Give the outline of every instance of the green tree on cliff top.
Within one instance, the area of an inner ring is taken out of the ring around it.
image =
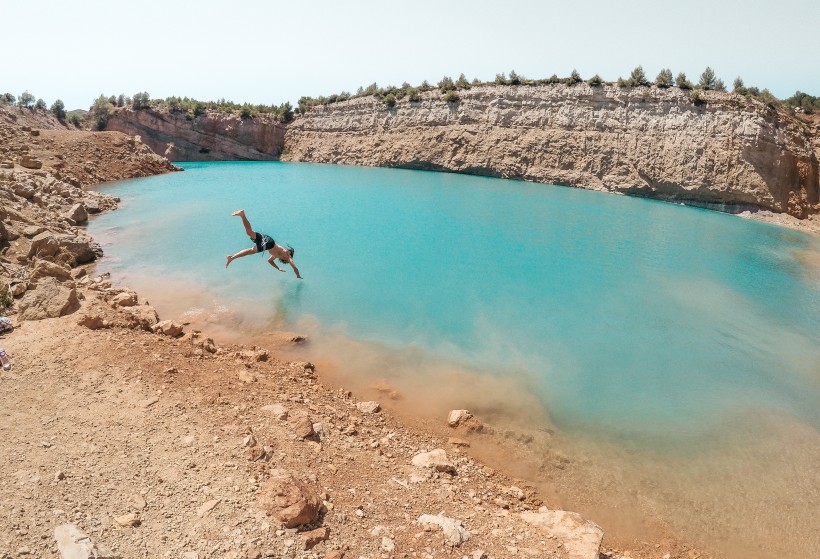
[[[708,66],[701,75],[698,85],[702,88],[708,90],[716,88],[717,82],[714,71]]]
[[[670,69],[664,69],[660,71],[655,80],[655,85],[661,88],[665,88],[672,87],[674,84],[672,73]]]

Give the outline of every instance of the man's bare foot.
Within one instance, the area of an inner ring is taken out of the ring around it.
[[[239,210],[232,212],[231,216],[244,216],[244,209],[240,209],[242,210]]]
[[[232,260],[232,255],[228,255],[226,258],[226,262],[225,267],[227,268],[231,262]]]

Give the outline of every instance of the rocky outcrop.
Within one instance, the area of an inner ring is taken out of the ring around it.
[[[651,87],[625,88],[582,85],[486,86],[459,92],[460,101],[447,104],[438,91],[426,92],[418,103],[402,99],[392,109],[371,96],[315,108],[288,126],[284,160],[450,171],[575,186],[703,206],[730,212],[762,208],[804,217],[819,210],[820,190],[818,183],[818,155],[812,143],[817,133],[774,106],[733,94],[710,91],[700,92],[702,102],[694,104],[689,91]]]
[[[121,109],[109,118],[106,129],[137,136],[155,152],[172,161],[262,160],[278,159],[284,145],[284,126],[274,120],[261,117],[244,119],[238,116],[210,111],[200,116],[189,119],[184,114],[161,112],[150,109],[141,110]]]

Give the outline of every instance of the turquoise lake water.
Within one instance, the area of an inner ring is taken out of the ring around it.
[[[782,412],[820,428],[820,274],[811,259],[820,249],[815,238],[773,226],[705,210],[561,187],[443,173],[305,164],[228,162],[184,164],[185,172],[123,182],[104,190],[123,199],[120,210],[95,218],[89,231],[104,244],[106,269],[134,279],[145,278],[206,293],[215,307],[240,311],[236,328],[264,327],[270,321],[294,325],[305,314],[358,340],[374,340],[392,347],[413,347],[472,369],[530,376],[555,425],[566,430],[591,430],[629,437],[690,437],[738,415],[763,410]],[[295,259],[305,279],[274,271],[261,255],[248,255],[224,269],[225,255],[250,246],[239,219],[229,213],[243,207],[254,228],[296,248]]]
[[[820,536],[809,528],[820,523],[820,488],[815,467],[820,459],[820,243],[817,238],[759,222],[688,207],[569,188],[470,176],[403,170],[270,162],[184,163],[185,172],[121,182],[101,189],[122,198],[120,209],[94,218],[88,229],[106,251],[99,268],[149,299],[163,317],[200,321],[243,340],[277,328],[310,333],[308,356],[342,363],[371,379],[386,378],[404,394],[420,391],[412,406],[419,408],[447,393],[432,411],[440,417],[453,407],[468,407],[485,420],[502,408],[544,425],[546,445],[532,450],[548,464],[557,448],[573,467],[546,470],[556,492],[572,507],[608,527],[644,514],[730,558],[803,556],[820,545]],[[225,269],[225,257],[251,245],[234,210],[244,208],[254,229],[293,246],[304,281],[272,269],[261,254],[240,258]],[[639,525],[632,536],[643,537],[646,526]]]

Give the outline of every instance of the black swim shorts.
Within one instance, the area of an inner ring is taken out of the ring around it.
[[[274,247],[275,242],[270,236],[262,234],[256,232],[255,238],[254,242],[258,252],[263,252],[268,250]]]

